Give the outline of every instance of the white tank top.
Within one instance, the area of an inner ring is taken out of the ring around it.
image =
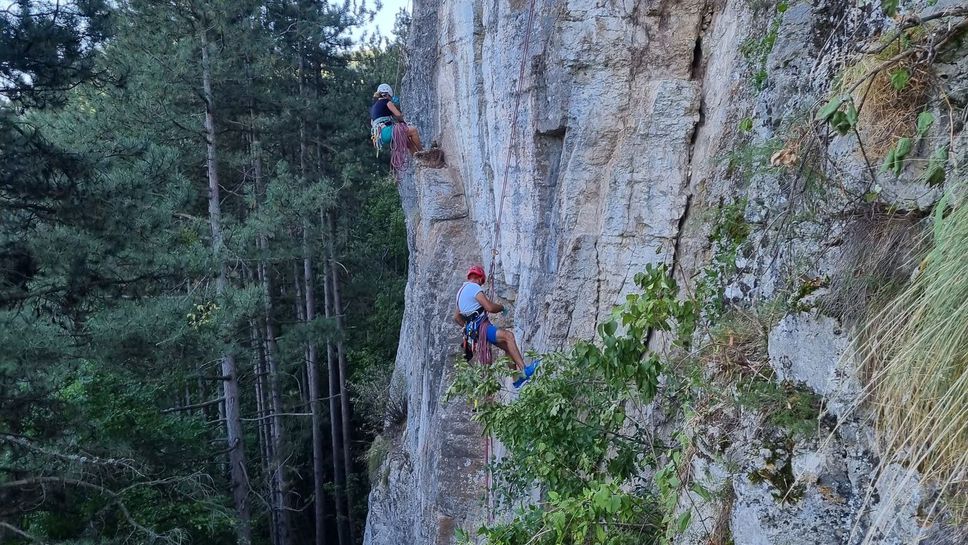
[[[476,299],[477,294],[482,292],[483,288],[475,282],[468,281],[464,283],[458,292],[457,297],[457,303],[460,313],[465,315],[470,314],[482,308],[482,306]]]

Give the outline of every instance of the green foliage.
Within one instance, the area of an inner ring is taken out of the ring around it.
[[[907,86],[911,79],[911,73],[905,68],[899,68],[890,72],[889,79],[892,87],[899,92],[903,91]]]
[[[634,495],[620,489],[616,484],[590,480],[579,493],[563,496],[553,491],[549,492],[546,502],[540,509],[536,506],[524,507],[514,522],[481,529],[477,534],[492,545],[509,545],[530,543],[574,543],[604,545],[634,545],[643,543],[642,539],[648,539],[648,534],[632,532],[625,528],[641,526],[643,520],[648,520],[650,515],[642,509],[642,505]],[[465,533],[465,543],[470,543],[469,536]]]
[[[816,432],[818,419],[822,406],[821,398],[810,389],[787,382],[780,383],[763,376],[756,376],[740,383],[737,388],[737,401],[742,406],[765,413],[769,424],[785,430],[792,436],[808,436]]]
[[[905,160],[912,149],[912,139],[908,137],[901,137],[889,151],[882,166],[882,171],[892,171],[895,175],[899,175],[903,169]]]
[[[372,441],[367,451],[366,458],[369,481],[374,484],[379,482],[384,479],[379,473],[388,456],[390,447],[390,443],[381,435],[377,435]]]
[[[899,4],[899,0],[881,0],[881,7],[884,14],[890,17],[896,16]]]
[[[772,139],[760,144],[743,145],[731,151],[725,158],[729,175],[743,179],[747,179],[755,173],[764,172],[771,168],[770,159],[774,153],[783,148],[783,143],[776,139]]]
[[[661,462],[653,452],[666,454],[679,448],[645,442],[647,423],[637,421],[634,415],[655,398],[664,364],[659,355],[648,350],[648,341],[655,332],[669,332],[680,347],[690,344],[699,311],[695,302],[678,300],[678,288],[665,267],[649,267],[634,278],[642,292],[628,295],[625,302],[614,310],[610,319],[597,327],[600,343],[578,342],[569,352],[544,355],[536,377],[512,404],[502,405],[493,400],[500,387],[501,365],[482,370],[459,362],[450,395],[466,396],[476,410],[476,418],[507,447],[507,458],[495,468],[498,490],[506,491],[505,502],[523,497],[532,485],[544,491],[542,503],[519,509],[510,522],[480,529],[477,533],[492,544],[557,543],[583,543],[610,544],[659,542],[665,534],[664,524],[682,525],[678,519],[673,523],[653,493],[635,483],[644,468],[656,469]]]
[[[719,218],[713,226],[710,236],[710,241],[729,249],[731,255],[739,245],[747,239],[751,229],[745,218],[745,211],[748,203],[745,199],[741,199],[721,208]]]
[[[946,145],[938,148],[934,151],[929,159],[927,168],[923,174],[921,180],[928,185],[937,186],[943,184],[946,178],[946,168],[948,161],[948,146]]]
[[[816,116],[816,120],[826,122],[841,135],[845,135],[855,129],[857,125],[859,117],[859,113],[853,101],[850,97],[835,97],[819,110]],[[841,111],[841,107],[846,104],[846,109]]]
[[[17,2],[6,2],[0,13],[0,94],[12,102],[0,102],[0,113],[13,105],[20,107],[49,107],[63,103],[64,95],[62,91],[98,76],[95,64],[97,48],[111,34],[112,3],[102,0],[71,0],[59,2],[56,10],[41,2],[21,0]],[[0,126],[0,131],[5,131],[10,127]]]
[[[881,169],[883,171],[888,171],[900,176],[904,167],[905,161],[912,151],[914,144],[914,139],[910,137],[902,137],[889,149]],[[937,185],[944,182],[945,175],[945,169],[948,157],[948,150],[947,146],[936,148],[929,159],[928,165],[921,177],[922,181],[931,185]],[[930,111],[923,111],[916,118],[916,134],[919,139],[924,139],[935,122],[935,116]]]
[[[701,302],[704,317],[709,321],[714,321],[725,309],[722,293],[726,279],[736,270],[736,262],[740,251],[749,236],[751,228],[744,217],[748,202],[744,198],[721,207],[709,238],[714,250],[712,262],[701,273],[696,288],[695,300]]]
[[[775,14],[771,20],[766,34],[760,39],[749,38],[741,48],[741,52],[754,68],[752,84],[757,91],[761,91],[766,87],[768,76],[766,66],[769,55],[773,49],[778,38],[780,26],[782,22],[782,16],[789,8],[789,2],[782,0],[775,5]]]
[[[935,121],[934,115],[928,111],[924,111],[919,114],[917,120],[917,132],[918,136],[923,137],[927,134],[928,130],[932,127]]]
[[[654,477],[657,501],[662,517],[658,527],[664,529],[659,536],[658,543],[665,545],[673,543],[675,538],[685,532],[691,521],[692,512],[689,508],[682,510],[678,509],[681,493],[687,489],[708,501],[712,498],[711,493],[697,482],[690,483],[684,482],[685,477],[689,471],[689,462],[685,454],[689,450],[691,442],[685,431],[679,431],[675,438],[680,448],[670,451],[667,462],[656,470]]]
[[[406,225],[395,186],[388,181],[360,189],[361,208],[354,228],[346,231],[345,256],[342,260],[354,273],[347,278],[346,295],[357,303],[347,309],[347,320],[359,326],[347,332],[354,368],[350,378],[357,414],[371,434],[381,431],[387,411],[389,381],[393,370],[404,306],[403,299],[407,266]]]
[[[816,120],[821,121],[828,122],[839,109],[841,106],[847,99],[841,96],[836,96],[821,108],[817,111]]]

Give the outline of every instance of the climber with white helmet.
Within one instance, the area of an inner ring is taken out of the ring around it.
[[[465,358],[470,360],[477,351],[480,363],[485,365],[490,363],[490,354],[487,344],[497,345],[512,359],[514,369],[523,373],[514,383],[515,388],[519,388],[530,379],[538,365],[538,360],[526,366],[519,350],[513,333],[507,329],[499,328],[489,322],[488,312],[496,313],[505,311],[504,305],[490,301],[482,287],[486,280],[486,274],[482,266],[474,265],[467,270],[467,282],[465,282],[457,293],[457,309],[454,315],[455,322],[463,328]]]
[[[407,135],[407,146],[412,154],[422,151],[422,146],[417,128],[406,125],[404,117],[398,106],[398,98],[393,96],[393,88],[388,84],[384,83],[379,85],[373,97],[374,101],[370,108],[371,126],[371,135],[376,149],[381,149],[391,143],[394,124],[401,124],[406,127]]]

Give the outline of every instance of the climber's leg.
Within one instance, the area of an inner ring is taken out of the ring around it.
[[[512,360],[515,368],[519,371],[523,370],[525,365],[521,354],[517,346],[515,338],[511,331],[504,329],[500,329],[495,326],[489,325],[487,333],[488,341],[502,349]]]
[[[422,150],[422,145],[417,127],[409,126],[407,127],[408,139],[408,145],[411,153],[416,153]]]

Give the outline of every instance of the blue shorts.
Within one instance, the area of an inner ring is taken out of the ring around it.
[[[486,331],[486,338],[489,343],[493,345],[497,343],[497,337],[498,327],[494,326],[493,324],[489,324]]]
[[[384,145],[389,145],[392,140],[393,129],[392,125],[388,125],[381,130],[381,140]]]

